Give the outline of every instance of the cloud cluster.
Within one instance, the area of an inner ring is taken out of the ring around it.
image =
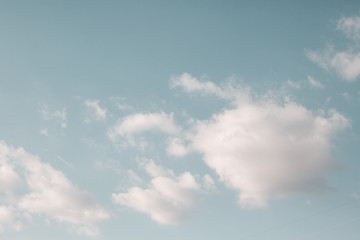
[[[99,233],[98,224],[109,217],[109,214],[86,193],[80,190],[70,182],[62,172],[55,169],[47,163],[41,162],[39,158],[27,152],[21,148],[16,148],[9,146],[4,142],[0,142],[0,170],[3,174],[0,179],[0,193],[9,196],[0,201],[0,204],[8,204],[1,206],[0,216],[0,224],[3,222],[14,222],[17,230],[22,226],[21,220],[16,220],[14,214],[14,209],[21,214],[41,214],[47,217],[52,218],[60,222],[67,222],[74,226],[78,231],[91,235],[96,235]],[[26,191],[17,191],[20,184]]]
[[[353,47],[350,48],[344,51],[335,51],[333,46],[327,46],[323,52],[313,51],[308,51],[307,54],[310,60],[316,63],[321,67],[328,71],[334,71],[341,77],[345,80],[350,82],[356,80],[360,75],[360,54],[358,45],[360,40],[360,17],[355,15],[354,17],[342,18],[338,21],[337,25],[337,29],[341,30],[345,35],[348,38],[353,41]]]
[[[161,224],[176,224],[182,221],[186,216],[188,211],[195,206],[197,200],[196,196],[201,190],[201,186],[196,181],[194,177],[191,173],[187,172],[177,176],[171,171],[156,164],[151,160],[140,165],[142,166],[152,178],[151,182],[147,188],[134,187],[123,193],[116,193],[112,194],[114,202],[134,209],[137,211],[147,214],[155,221]],[[208,176],[206,179],[208,184],[212,184]]]

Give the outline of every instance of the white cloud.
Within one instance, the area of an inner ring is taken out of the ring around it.
[[[14,166],[0,159],[0,197],[1,197],[5,200],[11,200],[14,196],[14,189],[21,184],[21,179],[19,175],[15,172]],[[1,196],[1,194],[4,194],[4,196]]]
[[[146,188],[135,187],[131,188],[125,193],[113,193],[112,197],[115,203],[120,204],[135,209],[135,210],[149,215],[155,221],[161,224],[176,224],[182,221],[186,216],[188,211],[196,205],[196,194],[200,192],[200,187],[193,176],[188,171],[178,176],[174,175],[171,170],[166,169],[161,166],[155,165],[153,161],[150,161],[141,165],[153,177],[149,186]]]
[[[311,61],[318,64],[321,67],[328,71],[334,70],[337,74],[347,81],[351,82],[356,80],[356,78],[360,76],[360,53],[354,50],[349,50],[341,52],[336,52],[332,46],[328,46],[322,53],[314,51],[307,52],[307,55]]]
[[[328,71],[334,71],[341,77],[345,80],[350,82],[356,80],[360,75],[360,54],[358,46],[358,42],[360,39],[360,16],[355,16],[353,17],[345,18],[341,18],[337,24],[337,28],[343,32],[347,38],[354,40],[353,46],[348,49],[344,51],[335,51],[333,46],[327,46],[323,52],[313,51],[309,51],[306,53],[310,60],[317,64],[321,67]]]
[[[72,224],[80,232],[92,235],[98,235],[98,224],[105,219],[109,218],[109,214],[86,193],[80,190],[69,181],[62,172],[55,169],[48,164],[40,161],[39,158],[27,152],[21,148],[14,148],[0,141],[0,168],[3,169],[10,165],[13,169],[7,171],[6,180],[12,182],[17,182],[14,179],[22,177],[24,182],[28,190],[26,194],[17,193],[19,197],[11,203],[18,209],[25,213],[42,214],[48,217],[55,219],[60,222],[66,222]],[[17,169],[18,173],[13,173],[14,169]]]
[[[64,108],[61,110],[49,111],[48,106],[46,105],[42,105],[41,109],[41,113],[45,120],[55,120],[59,122],[62,128],[66,128],[67,126],[66,108]]]
[[[214,95],[220,98],[226,99],[230,99],[231,100],[241,96],[239,96],[239,91],[235,91],[234,87],[233,86],[229,84],[225,87],[221,87],[209,81],[201,81],[187,73],[183,73],[183,74],[179,76],[175,76],[171,77],[170,86],[172,88],[181,87],[184,91],[188,93],[193,92],[198,92],[207,95]]]
[[[332,140],[340,130],[349,125],[349,121],[334,110],[330,111],[327,117],[315,114],[300,105],[290,101],[280,105],[268,99],[258,102],[250,101],[240,101],[234,109],[225,110],[211,119],[197,123],[197,131],[192,140],[193,148],[203,154],[203,159],[208,166],[216,171],[221,181],[231,188],[239,191],[238,200],[241,206],[250,208],[266,206],[267,202],[270,198],[281,198],[297,194],[303,194],[308,195],[320,193],[328,188],[325,175],[336,168],[336,163],[330,154],[333,146]]]
[[[10,229],[14,230],[19,231],[23,228],[23,224],[19,221],[15,219],[16,217],[15,211],[13,207],[9,206],[0,206],[0,233],[4,231],[6,229]]]
[[[354,16],[352,17],[344,17],[339,20],[337,24],[337,29],[338,29],[344,32],[345,36],[350,39],[355,40],[355,41],[360,40],[360,16]]]
[[[146,114],[140,113],[129,115],[118,121],[116,125],[109,129],[108,135],[111,140],[115,141],[119,136],[127,140],[130,144],[135,145],[135,140],[134,142],[133,136],[140,133],[149,132],[158,132],[165,133],[170,135],[174,135],[179,134],[181,128],[175,124],[173,118],[173,114],[167,114],[162,112],[160,113],[152,113]]]
[[[149,159],[139,159],[139,166],[143,168],[151,177],[168,176],[172,177],[175,176],[173,172],[171,170],[167,169],[160,165],[155,164],[155,163],[153,160]]]
[[[40,133],[45,136],[48,136],[48,129],[46,128],[41,130],[40,129]]]
[[[182,157],[189,153],[190,151],[188,147],[184,145],[184,143],[182,139],[178,138],[173,138],[169,140],[167,149],[167,153],[170,155],[178,157]]]
[[[317,88],[324,88],[325,86],[321,83],[313,78],[314,77],[308,76],[307,76],[309,83],[312,87]]]
[[[130,110],[134,108],[130,105],[123,102],[125,102],[125,98],[113,96],[109,98],[115,105],[119,110]]]
[[[85,104],[89,111],[91,111],[94,115],[97,121],[102,121],[106,119],[107,115],[107,109],[105,108],[101,108],[99,104],[99,100],[93,100],[93,101],[88,99],[88,100],[85,101]]]

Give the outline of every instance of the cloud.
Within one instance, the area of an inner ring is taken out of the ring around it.
[[[301,82],[296,82],[289,80],[286,82],[286,85],[292,88],[297,89],[301,89]]]
[[[173,138],[169,140],[167,149],[167,153],[170,155],[178,157],[182,157],[189,153],[190,151],[190,149],[186,146],[184,144],[183,140],[179,138]]]
[[[13,165],[3,161],[0,159],[0,196],[4,199],[2,200],[9,200],[13,198],[14,194],[13,190],[18,186],[21,184],[21,179],[20,177],[16,172]],[[1,196],[1,195],[5,195],[3,196]]]
[[[215,188],[215,183],[211,176],[207,174],[203,176],[202,181],[203,179],[203,184],[204,188],[210,190],[214,190]]]
[[[0,206],[0,233],[4,231],[6,229],[10,229],[14,230],[19,231],[23,228],[23,224],[20,221],[16,220],[15,221],[16,214],[14,208],[10,206]]]
[[[225,110],[208,120],[198,122],[195,133],[192,139],[192,145],[193,149],[203,154],[203,159],[207,165],[217,173],[221,181],[227,186],[238,191],[238,201],[241,206],[247,208],[263,207],[267,205],[267,201],[272,198],[281,198],[298,194],[310,195],[319,193],[329,188],[325,178],[326,174],[336,169],[337,165],[331,154],[333,145],[332,141],[336,134],[349,125],[349,121],[343,116],[334,110],[329,111],[328,116],[324,116],[314,113],[302,106],[290,101],[280,104],[268,98],[260,101],[251,100],[238,102],[235,108]]]
[[[355,50],[349,50],[341,52],[336,52],[332,46],[328,46],[322,53],[314,51],[308,51],[307,54],[310,60],[317,64],[321,67],[328,71],[334,71],[341,77],[347,81],[351,82],[356,80],[356,79],[360,74],[360,53]]]
[[[307,76],[309,83],[312,87],[317,88],[324,88],[325,86],[321,83],[313,78],[314,77],[308,76]]]
[[[54,219],[60,222],[67,222],[74,226],[79,232],[83,232],[90,235],[96,235],[99,233],[98,224],[109,217],[109,214],[86,193],[80,190],[70,182],[62,172],[55,169],[47,163],[41,162],[39,158],[27,152],[21,148],[16,148],[9,146],[4,142],[0,142],[0,169],[7,169],[6,181],[13,183],[11,189],[0,189],[3,192],[9,191],[16,192],[17,198],[10,203],[23,213],[40,214]],[[17,193],[15,187],[20,178],[26,187],[26,193]]]
[[[107,115],[107,109],[103,108],[101,108],[99,104],[99,100],[93,100],[93,101],[88,99],[88,100],[85,101],[85,104],[89,111],[91,111],[94,115],[97,121],[102,121],[106,119]]]
[[[46,128],[41,130],[40,129],[40,133],[45,136],[48,136],[48,129]]]
[[[111,140],[115,141],[119,136],[127,140],[130,144],[135,145],[135,140],[134,142],[133,136],[140,133],[149,132],[159,132],[171,135],[179,134],[181,128],[175,124],[172,113],[168,114],[161,112],[159,113],[150,113],[146,114],[140,113],[129,115],[118,121],[116,125],[109,129],[108,135]]]
[[[161,224],[177,224],[185,218],[189,210],[194,207],[197,201],[196,196],[200,191],[200,186],[196,181],[193,175],[188,172],[186,172],[178,176],[175,176],[172,171],[157,165],[151,160],[141,165],[152,177],[151,183],[149,184],[148,188],[132,187],[127,192],[121,193],[113,193],[112,195],[114,203],[123,205],[149,215],[151,219]]]
[[[235,90],[233,86],[229,84],[224,87],[221,87],[217,85],[212,82],[206,81],[201,81],[187,73],[183,73],[183,74],[179,76],[175,76],[171,77],[170,84],[170,88],[172,88],[181,87],[184,91],[188,93],[193,92],[197,92],[201,93],[205,95],[214,95],[220,98],[225,99],[232,99],[236,98],[239,92]]]
[[[345,35],[349,39],[353,40],[353,45],[348,49],[344,51],[335,51],[333,46],[327,46],[323,52],[313,51],[307,51],[306,54],[310,60],[317,64],[324,69],[328,71],[334,71],[341,77],[345,80],[351,82],[356,80],[360,75],[360,54],[358,46],[358,42],[360,39],[360,16],[353,16],[355,17],[342,18],[338,21],[337,25],[337,29],[341,30]]]
[[[61,110],[49,111],[49,110],[47,105],[42,105],[41,109],[41,113],[45,120],[55,120],[59,122],[62,128],[66,128],[67,126],[66,108],[64,108]]]
[[[342,95],[345,100],[349,102],[349,100],[350,102],[352,98],[348,92],[343,92]]]
[[[351,17],[344,17],[339,20],[337,24],[337,29],[342,31],[345,35],[346,37],[355,41],[356,41],[360,40],[360,16],[355,16]]]
[[[134,108],[130,105],[123,102],[125,102],[125,98],[113,96],[109,97],[110,101],[113,102],[114,105],[120,110],[130,110]]]

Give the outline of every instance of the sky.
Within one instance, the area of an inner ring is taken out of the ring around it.
[[[225,239],[330,240],[341,239],[355,240],[359,236],[360,212],[360,57],[360,1],[171,1],[16,1],[2,0],[0,7],[0,238],[12,240],[29,239],[59,239],[80,240],[89,239],[172,240]]]

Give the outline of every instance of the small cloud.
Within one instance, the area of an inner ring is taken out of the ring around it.
[[[348,92],[343,92],[342,95],[345,100],[349,102],[350,102],[352,98]]]
[[[351,17],[344,17],[339,20],[337,24],[337,29],[342,31],[345,35],[346,37],[355,41],[356,41],[360,40],[360,16],[355,16]]]
[[[164,133],[170,135],[178,135],[181,129],[178,125],[176,125],[173,119],[173,113],[168,114],[161,112],[159,113],[152,113],[146,114],[140,113],[129,115],[119,120],[117,124],[108,130],[108,136],[112,141],[116,141],[120,137],[127,141],[131,145],[135,146],[136,145],[145,147],[147,144],[147,142],[143,140],[137,143],[134,139],[134,136],[145,132],[157,132]]]
[[[122,193],[113,193],[112,196],[114,203],[123,205],[149,215],[151,219],[161,224],[177,224],[186,218],[187,213],[196,205],[197,201],[196,196],[201,190],[193,175],[188,172],[186,172],[178,176],[167,174],[172,171],[161,166],[155,164],[151,160],[146,167],[148,172],[152,178],[151,182],[147,188],[133,187]],[[151,165],[151,171],[149,168]]]
[[[101,108],[99,104],[99,100],[89,100],[89,99],[85,101],[85,104],[89,111],[94,115],[96,120],[98,121],[102,121],[106,119],[107,115],[107,109],[105,108]]]
[[[115,105],[118,109],[123,111],[124,110],[130,110],[134,108],[131,105],[124,103],[125,99],[121,97],[117,97],[113,96],[109,98]]]
[[[63,158],[61,156],[57,156],[58,161],[59,160],[64,164],[71,168],[75,167],[74,166],[73,164],[67,161]]]
[[[240,94],[239,95],[240,91],[236,90],[231,84],[226,85],[225,87],[221,87],[212,82],[208,81],[203,81],[199,80],[191,75],[187,73],[183,73],[182,75],[178,76],[172,76],[170,80],[170,88],[174,88],[178,87],[182,88],[185,92],[189,93],[192,92],[196,92],[200,93],[204,95],[214,95],[220,98],[230,100],[235,100],[240,97],[245,97],[243,96],[247,94],[245,92]]]
[[[40,133],[45,136],[48,136],[48,129],[46,128],[41,130],[40,129]]]
[[[67,126],[67,123],[66,108],[64,108],[61,110],[50,111],[47,105],[45,103],[41,108],[41,113],[44,119],[47,120],[55,120],[59,122],[61,127],[64,128],[68,127]]]
[[[355,81],[360,75],[360,53],[357,46],[360,39],[360,16],[353,16],[355,17],[342,18],[338,21],[337,25],[337,29],[342,31],[346,37],[354,41],[354,45],[348,49],[344,51],[335,51],[334,46],[328,45],[322,52],[314,51],[307,51],[306,54],[309,59],[327,71],[333,71],[337,73],[340,77],[349,82]]]
[[[168,154],[174,156],[178,157],[182,157],[189,153],[190,150],[189,149],[186,145],[185,147],[183,140],[179,138],[173,138],[171,139],[170,139],[168,144],[167,151]]]
[[[301,83],[300,82],[296,82],[289,80],[286,82],[287,86],[288,86],[295,89],[301,89]]]
[[[308,76],[307,76],[309,83],[312,87],[317,88],[324,88],[325,86],[321,83],[313,78],[314,77]]]
[[[165,176],[174,176],[174,175],[173,171],[170,170],[165,168],[162,166],[157,164],[151,159],[141,158],[143,159],[138,159],[139,165],[139,167],[143,168],[147,173],[148,175],[152,177]]]

